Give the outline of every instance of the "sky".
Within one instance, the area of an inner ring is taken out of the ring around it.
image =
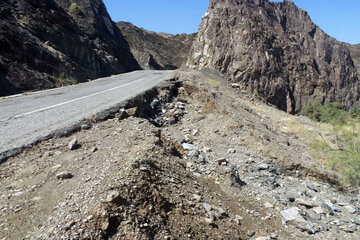
[[[142,27],[148,30],[159,32],[163,32],[175,34],[182,33],[193,33],[198,31],[198,26],[201,21],[201,17],[207,10],[208,4],[208,0],[111,0],[103,0],[113,21],[128,21],[139,27]],[[360,43],[360,0],[294,0],[297,6],[307,11],[314,22],[319,26],[327,33],[331,36],[341,41],[355,44]]]

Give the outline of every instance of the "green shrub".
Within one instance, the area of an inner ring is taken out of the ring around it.
[[[71,4],[69,9],[70,11],[71,12],[77,14],[82,14],[83,12],[80,6],[75,2]]]
[[[339,173],[342,177],[344,185],[349,186],[360,186],[360,108],[354,108],[350,111],[343,110],[339,103],[332,102],[323,105],[315,103],[309,104],[299,113],[319,122],[328,123],[332,125],[332,130],[326,133],[334,137],[332,141],[329,141],[326,136],[319,132],[314,136],[307,138],[310,149],[310,154],[315,158],[321,160],[325,160],[328,166]]]
[[[343,109],[342,108],[340,104],[336,102],[332,102],[330,103],[326,103],[322,105],[318,103],[310,103],[305,107],[304,107],[300,113],[302,115],[306,116],[315,121],[327,123],[329,123],[333,125],[341,125],[346,123],[351,116],[351,114],[347,111]]]
[[[67,77],[65,72],[64,72],[60,73],[60,74],[58,78],[56,78],[56,87],[60,87],[65,86],[76,84],[78,83],[78,80],[76,78],[68,77]]]

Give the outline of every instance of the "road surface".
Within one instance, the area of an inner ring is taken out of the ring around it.
[[[28,95],[19,95],[0,99],[0,161],[8,156],[13,151],[17,149],[17,151],[32,144],[40,139],[45,138],[58,130],[74,125],[86,118],[113,107],[124,101],[132,98],[141,93],[154,87],[163,81],[171,79],[174,75],[174,71],[138,71],[100,79],[89,82],[71,86],[31,93]]]

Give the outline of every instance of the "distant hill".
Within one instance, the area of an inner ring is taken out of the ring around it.
[[[26,91],[50,88],[125,72],[135,70],[140,68],[130,51],[128,44],[117,27],[112,21],[103,2],[99,0],[13,0],[0,0],[0,96]]]
[[[132,53],[140,65],[144,69],[176,69],[180,67],[186,59],[191,46],[197,34],[184,34],[174,35],[163,33],[155,33],[135,26],[128,22],[118,22],[117,25],[127,41],[128,41]]]

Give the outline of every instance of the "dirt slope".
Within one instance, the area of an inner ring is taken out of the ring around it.
[[[270,106],[235,88],[229,86],[226,78],[215,73],[202,71],[181,71],[177,84],[166,84],[145,99],[139,98],[136,104],[127,106],[127,111],[116,114],[115,118],[97,123],[90,119],[90,125],[69,137],[48,140],[5,162],[0,169],[0,238],[11,239],[123,239],[307,239],[315,237],[319,239],[358,239],[360,201],[357,195],[339,191],[338,177],[307,154],[307,147],[301,143],[297,136],[287,131],[286,118],[291,117],[312,124],[308,119],[289,115]],[[294,219],[282,224],[282,211],[295,211]],[[78,146],[71,151],[67,144],[75,137],[78,141]]]

